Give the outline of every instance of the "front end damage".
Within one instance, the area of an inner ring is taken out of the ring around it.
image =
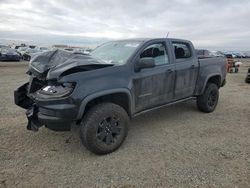
[[[67,131],[71,129],[71,124],[77,120],[77,115],[79,107],[79,98],[74,97],[74,91],[77,85],[76,80],[69,80],[65,79],[68,75],[111,66],[113,64],[106,64],[95,59],[90,56],[75,54],[59,50],[46,52],[35,57],[30,62],[28,73],[30,75],[30,79],[28,83],[26,83],[14,91],[15,104],[27,110],[26,115],[28,120],[27,129],[30,130],[36,131],[43,125],[51,130],[60,131]],[[64,81],[62,82],[62,77]]]
[[[42,92],[44,88],[49,86],[44,86],[37,90],[33,91],[31,89],[33,84],[37,86],[38,83],[33,79],[28,83],[26,83],[14,91],[15,104],[25,109],[26,109],[26,116],[28,120],[27,128],[28,130],[37,131],[43,125],[48,128],[52,130],[59,131],[66,131],[70,130],[72,121],[74,121],[77,107],[73,102],[73,101],[69,96],[67,97],[49,99],[43,96]]]
[[[37,114],[38,113],[33,100],[30,99],[27,95],[28,91],[29,83],[26,83],[20,87],[16,90],[14,92],[14,98],[15,104],[27,110],[26,112],[26,116],[28,120],[27,129],[29,130],[38,131],[39,127],[41,127],[42,126],[40,122],[38,121]]]

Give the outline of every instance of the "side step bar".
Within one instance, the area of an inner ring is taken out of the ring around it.
[[[184,102],[190,100],[194,100],[197,98],[195,97],[190,97],[186,98],[176,101],[170,103],[164,104],[160,106],[155,107],[148,109],[142,111],[135,114],[134,115],[133,117],[135,117],[148,112],[162,108],[166,107],[179,103]]]

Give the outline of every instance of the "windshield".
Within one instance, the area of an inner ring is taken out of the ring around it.
[[[111,63],[119,65],[125,64],[128,59],[137,48],[140,44],[142,42],[136,41],[116,41],[112,42],[109,42],[102,45],[90,53],[90,55],[107,63]]]

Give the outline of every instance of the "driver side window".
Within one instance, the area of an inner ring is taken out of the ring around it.
[[[169,60],[167,52],[164,44],[162,43],[158,43],[150,45],[149,46],[145,48],[143,52],[141,53],[140,58],[144,58],[149,57],[154,59],[155,63],[156,66],[161,65],[169,64]]]

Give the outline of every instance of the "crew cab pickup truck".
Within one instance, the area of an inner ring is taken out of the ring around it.
[[[80,125],[80,133],[82,142],[88,149],[96,154],[107,154],[117,149],[123,143],[128,131],[128,124],[130,119],[143,113],[173,104],[196,98],[198,108],[200,111],[208,113],[214,111],[218,101],[219,95],[219,90],[225,83],[227,63],[225,58],[219,57],[215,57],[198,59],[194,47],[190,41],[177,39],[163,38],[157,39],[137,39],[114,41],[106,43],[98,47],[88,55],[57,50],[46,52],[36,56],[31,59],[28,72],[30,76],[30,81],[18,88],[14,93],[16,105],[21,107],[27,109],[26,114],[28,121],[27,129],[36,131],[43,125],[48,128],[57,131],[61,131],[70,130],[72,124]]]

